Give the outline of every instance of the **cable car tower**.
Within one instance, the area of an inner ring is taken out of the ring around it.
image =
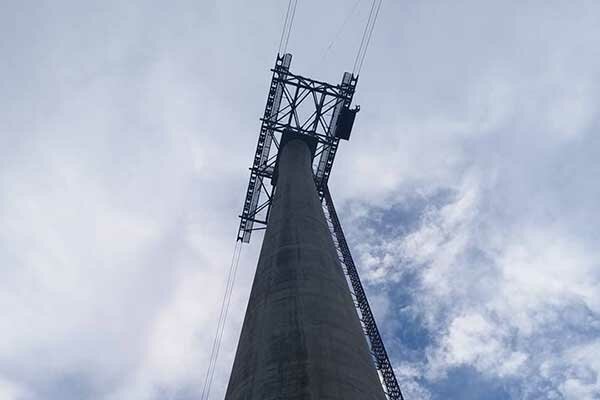
[[[359,106],[351,106],[358,79],[357,74],[345,72],[339,84],[331,84],[296,74],[290,71],[292,55],[286,53],[277,55],[250,173],[250,178],[242,209],[237,239],[238,243],[248,243],[256,230],[266,230],[249,301],[226,394],[225,400],[309,399],[354,400],[397,400],[403,397],[379,332],[346,240],[328,188],[328,183],[340,140],[349,140]]]

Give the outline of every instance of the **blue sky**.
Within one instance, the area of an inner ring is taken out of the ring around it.
[[[71,399],[192,399],[201,389],[247,178],[287,1],[172,1],[168,5],[145,1],[9,1],[3,1],[0,16],[0,326],[0,400]],[[330,183],[334,198],[403,389],[408,399],[596,399],[600,397],[600,331],[599,204],[600,5],[595,1],[466,1],[385,1],[354,97],[361,106],[351,141],[340,146]],[[288,49],[294,54],[292,71],[337,83],[344,71],[351,69],[360,38],[370,2],[362,0],[338,36],[351,7],[343,0],[300,0]],[[260,245],[258,234],[244,250],[211,398],[223,398]]]

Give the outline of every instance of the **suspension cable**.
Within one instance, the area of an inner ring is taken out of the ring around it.
[[[337,31],[331,40],[329,44],[323,52],[321,59],[321,63],[325,59],[327,55],[331,50],[341,35],[351,18],[355,13],[359,4],[364,0],[356,0],[356,1],[348,13]]]
[[[298,0],[289,0],[281,36],[278,50],[278,54],[286,54],[288,44],[291,33],[297,5]]]
[[[241,254],[242,246],[241,241],[237,240],[234,249],[226,280],[225,289],[221,305],[220,313],[214,338],[210,356],[200,400],[208,400],[216,368],[216,365],[223,337],[227,315],[229,310],[233,288]]]
[[[382,2],[382,0],[373,0],[370,11],[369,15],[361,41],[356,57],[353,68],[353,74],[358,76],[362,67],[371,38],[374,28],[376,21],[378,17]]]

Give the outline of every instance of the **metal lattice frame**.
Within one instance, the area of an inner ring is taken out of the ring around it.
[[[335,245],[338,251],[338,255],[343,266],[351,286],[356,306],[361,316],[361,323],[368,339],[373,357],[388,399],[393,400],[402,400],[404,399],[387,353],[373,315],[346,240],[328,188],[326,185],[323,190],[324,194],[324,209],[327,215]]]
[[[340,139],[336,135],[337,123],[343,108],[350,106],[358,78],[348,72],[344,73],[341,84],[335,85],[311,79],[291,73],[289,69],[292,57],[289,53],[277,58],[270,86],[254,158],[250,171],[250,178],[242,211],[238,235],[238,239],[245,243],[249,242],[252,231],[266,228],[274,187],[267,187],[265,180],[273,178],[281,136],[284,132],[294,134],[311,136],[317,139],[317,146],[313,167],[317,190],[322,199],[324,188],[327,184]]]
[[[266,228],[274,190],[273,180],[281,138],[284,132],[288,134],[307,135],[316,139],[317,143],[313,165],[314,177],[317,191],[324,202],[323,206],[328,219],[340,260],[348,279],[365,334],[368,338],[371,352],[388,400],[404,400],[383,343],[343,232],[327,186],[328,181],[340,140],[336,133],[342,110],[350,107],[358,78],[349,72],[344,73],[341,84],[335,85],[311,79],[291,73],[289,69],[292,57],[290,54],[278,55],[273,73],[254,158],[250,171],[250,178],[240,219],[241,219],[237,239],[245,243],[249,242],[252,231]],[[264,179],[271,179],[271,188],[267,187]],[[264,194],[262,202],[260,194]]]

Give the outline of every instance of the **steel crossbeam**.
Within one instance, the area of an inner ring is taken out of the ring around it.
[[[350,107],[358,78],[350,73],[344,73],[341,84],[335,85],[301,76],[290,72],[291,54],[277,55],[277,58],[270,85],[264,114],[261,119],[261,126],[254,158],[250,170],[250,177],[241,214],[237,239],[245,243],[250,241],[251,234],[254,230],[263,229],[267,223],[271,204],[271,198],[275,189],[271,180],[271,188],[267,187],[265,180],[273,179],[281,137],[284,132],[294,134],[311,136],[317,140],[317,147],[313,164],[314,177],[318,193],[323,198],[323,189],[328,181],[340,140],[336,135],[339,120],[343,109]]]

